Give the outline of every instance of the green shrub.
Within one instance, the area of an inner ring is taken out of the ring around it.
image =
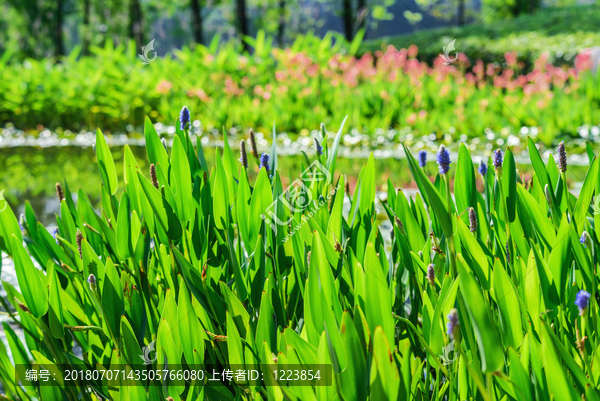
[[[438,63],[432,67],[417,61],[411,52],[392,49],[376,59],[368,55],[358,58],[352,56],[357,44],[345,46],[340,39],[333,44],[331,35],[323,40],[308,36],[299,39],[289,50],[273,49],[265,37],[253,43],[257,51],[251,56],[242,55],[232,42],[219,46],[217,39],[211,46],[179,50],[175,55],[157,59],[149,65],[142,65],[134,47],[94,49],[95,57],[81,57],[75,52],[58,65],[45,61],[29,60],[22,64],[0,63],[0,124],[10,123],[35,135],[44,127],[58,132],[90,130],[100,127],[111,133],[142,131],[144,115],[166,122],[174,121],[178,112],[171,104],[185,104],[199,116],[202,131],[234,126],[243,131],[251,128],[263,132],[271,132],[274,122],[279,131],[294,135],[320,124],[338,122],[348,113],[348,126],[370,136],[378,128],[407,129],[416,137],[430,134],[479,137],[487,130],[517,132],[524,126],[538,128],[539,138],[547,144],[553,144],[555,136],[578,136],[578,126],[600,124],[600,95],[597,78],[586,72],[545,66],[544,59],[533,74],[515,64],[506,68],[482,66],[480,73],[474,73],[476,64],[469,70],[459,62],[449,66]]]
[[[513,19],[496,21],[484,24],[480,22],[462,27],[452,27],[433,29],[422,29],[416,33],[363,42],[359,51],[363,52],[380,50],[390,44],[398,48],[407,48],[413,44],[419,47],[419,59],[431,63],[443,53],[442,48],[456,38],[455,49],[463,53],[473,62],[480,59],[487,63],[498,63],[505,65],[505,52],[517,52],[519,61],[526,63],[527,69],[531,69],[536,59],[544,52],[549,52],[549,61],[556,65],[573,66],[575,57],[581,50],[598,45],[600,41],[600,34],[597,22],[600,18],[600,9],[595,5],[585,6],[543,9],[534,14],[521,16]]]
[[[507,399],[597,399],[598,373],[590,368],[598,357],[597,262],[600,206],[591,196],[600,192],[598,160],[594,157],[577,198],[567,191],[566,155],[559,153],[557,167],[552,156],[545,166],[532,140],[527,144],[535,174],[528,182],[520,179],[511,149],[494,154],[494,166],[476,171],[467,147],[462,143],[457,160],[450,160],[442,147],[438,154],[440,173],[429,179],[435,168],[420,153],[418,162],[407,150],[409,169],[420,192],[412,199],[389,183],[387,198],[382,204],[392,229],[391,238],[377,220],[374,157],[365,162],[353,192],[345,184],[347,177],[336,173],[336,157],[342,130],[333,135],[322,128],[315,147],[322,151],[306,160],[305,174],[284,192],[276,154],[251,154],[252,140],[240,165],[227,144],[209,169],[201,148],[193,148],[187,130],[178,129],[171,149],[166,149],[148,119],[145,130],[150,176],[140,170],[131,150],[125,148],[124,180],[119,183],[111,152],[99,130],[95,140],[102,208],[96,212],[84,192],[78,191],[77,204],[66,181],[58,192],[61,202],[56,239],[38,222],[29,203],[20,224],[9,208],[0,214],[0,249],[13,258],[21,292],[5,281],[6,297],[0,298],[13,324],[3,323],[14,363],[0,350],[0,379],[7,398],[82,399],[219,399],[329,400],[492,399],[492,393]],[[196,380],[178,380],[177,372],[205,365],[221,370],[261,369],[266,383],[225,381],[218,385]],[[318,371],[320,379],[302,387],[292,377],[284,387],[269,386],[269,370],[290,368]],[[40,386],[23,376],[38,365],[55,375],[55,386]],[[124,374],[117,380],[95,379],[93,372],[113,367]],[[162,382],[144,379],[148,372],[163,372],[167,364],[175,376]],[[256,170],[261,165],[256,181],[249,183],[247,170]],[[13,327],[23,329],[24,343],[17,335]],[[72,381],[73,370],[85,373]]]

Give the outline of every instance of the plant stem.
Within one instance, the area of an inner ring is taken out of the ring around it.
[[[449,377],[449,373],[445,367],[421,335],[419,331],[410,320],[401,317],[395,314],[392,314],[395,319],[402,322],[406,323],[413,331],[421,341],[423,345],[430,355],[440,367],[440,368],[446,377]]]
[[[447,208],[449,217],[452,224],[452,233],[448,239],[450,268],[452,273],[452,277],[455,278],[458,276],[456,261],[456,256],[454,238],[454,227],[455,223],[452,211],[452,199],[450,189],[450,180],[446,173],[444,176],[446,182],[446,186]]]
[[[501,173],[497,173],[498,186],[500,193],[500,197],[502,202],[502,206],[507,237],[507,244],[508,250],[507,261],[507,265],[510,266],[515,257],[514,249],[512,243],[512,238],[510,228],[510,222],[507,205],[506,204],[506,199],[504,196],[501,179]]]
[[[571,221],[573,224],[576,233],[579,234],[579,233],[575,219],[572,206],[570,202],[569,196],[570,194],[568,190],[566,176],[566,172],[561,172],[561,176],[563,183],[563,193]]]

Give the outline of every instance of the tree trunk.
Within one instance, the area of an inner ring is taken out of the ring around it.
[[[83,23],[84,27],[83,34],[83,55],[89,55],[90,35],[90,0],[84,0],[83,9]]]
[[[197,44],[203,44],[202,19],[200,1],[198,0],[191,0],[191,5],[193,17],[192,20],[192,25],[193,29],[194,39]]]
[[[285,0],[279,0],[279,11],[278,32],[278,44],[280,48],[283,48],[284,44],[284,40],[285,18]]]
[[[134,40],[138,49],[145,45],[144,41],[143,28],[143,21],[141,7],[139,0],[130,0],[130,38]]]
[[[63,23],[63,0],[57,0],[56,13],[55,39],[55,55],[57,58],[64,55],[63,50],[63,39],[62,35]]]
[[[248,51],[248,45],[243,39],[243,37],[248,36],[248,27],[246,15],[246,5],[245,0],[237,0],[237,14],[240,36],[241,36],[243,49],[244,51]]]
[[[465,14],[464,10],[465,6],[464,4],[464,0],[459,0],[458,7],[458,11],[457,15],[458,19],[458,25],[460,26],[464,26],[465,22]]]
[[[352,11],[351,0],[343,0],[343,7],[342,16],[345,34],[346,41],[351,41],[353,37],[353,24]]]

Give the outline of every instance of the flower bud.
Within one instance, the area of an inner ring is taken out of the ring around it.
[[[478,222],[477,221],[477,215],[475,210],[472,206],[469,210],[468,214],[469,220],[469,227],[471,232],[474,233],[477,231]]]
[[[270,168],[269,163],[270,155],[267,153],[263,153],[260,158],[260,168],[265,168],[268,174],[270,172]]]
[[[61,184],[58,181],[55,186],[56,187],[56,191],[59,202],[62,202],[63,199],[65,199]]]
[[[246,148],[246,144],[244,140],[241,140],[240,143],[240,158],[239,160],[244,168],[248,168],[248,162]]]
[[[157,179],[156,168],[154,164],[151,164],[150,167],[150,171],[151,181],[154,187],[157,189],[159,188],[158,180]]]
[[[429,281],[431,285],[435,285],[435,269],[434,264],[429,264],[427,269],[427,273],[426,277],[428,281]]]
[[[180,112],[180,118],[179,116],[180,122],[180,127],[182,131],[185,130],[190,121],[190,113],[187,107],[185,106],[184,105]]]
[[[76,236],[76,240],[77,246],[80,256],[81,259],[83,259],[82,256],[82,243],[83,237],[82,232],[78,229],[77,228]]]
[[[588,231],[583,231],[583,232],[580,238],[580,243],[586,248],[590,248],[592,247],[592,243],[590,235],[586,232]]]
[[[257,147],[255,135],[254,131],[251,129],[250,128],[249,137],[250,145],[251,149],[251,153],[253,154],[255,158],[258,158],[259,157]]]
[[[588,308],[589,306],[589,301],[591,296],[590,293],[584,290],[580,290],[576,295],[575,305],[577,306],[579,310],[579,314],[582,316]]]
[[[565,148],[564,141],[561,141],[558,146],[558,167],[561,172],[566,172],[567,170],[567,156]]]
[[[314,141],[315,150],[318,156],[323,154],[323,148],[319,141],[315,136],[314,138],[313,137]]]
[[[427,156],[427,152],[424,150],[420,150],[418,153],[418,162],[420,167],[424,168],[426,165]]]
[[[552,206],[553,202],[552,201],[552,195],[550,191],[551,191],[548,184],[546,184],[544,188],[544,194],[548,205]]]
[[[486,176],[488,171],[488,167],[486,163],[482,160],[481,161],[478,170],[478,171],[481,175],[485,177]]]
[[[94,274],[90,274],[88,277],[87,281],[88,281],[90,288],[93,291],[95,291],[97,287],[96,284],[97,283],[96,278]]]
[[[451,164],[450,156],[449,152],[447,150],[444,145],[440,145],[437,155],[437,162],[439,169],[440,174],[446,174],[450,169],[450,162]]]
[[[448,318],[447,327],[447,333],[452,339],[456,339],[459,332],[459,328],[460,322],[459,323],[458,313],[457,309],[452,309],[448,315],[447,318]]]
[[[493,164],[495,168],[497,171],[502,168],[503,158],[503,154],[501,149],[498,149],[494,152],[493,157]]]

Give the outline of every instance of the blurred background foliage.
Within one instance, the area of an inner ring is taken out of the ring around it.
[[[491,19],[495,15],[504,15],[492,13],[484,17],[484,22],[465,26],[451,26],[434,29],[423,28],[412,34],[381,38],[364,42],[359,52],[376,51],[390,44],[398,48],[406,48],[415,44],[419,49],[419,59],[431,63],[438,57],[442,48],[451,40],[456,39],[457,50],[466,54],[471,59],[481,59],[486,62],[497,62],[502,60],[506,52],[518,51],[520,60],[530,64],[544,52],[549,53],[549,61],[558,64],[564,63],[571,64],[577,53],[583,49],[600,45],[600,8],[597,3],[587,5],[543,8],[531,14],[523,13],[513,18]]]
[[[0,6],[0,53],[16,62],[29,58],[37,59],[68,55],[78,46],[82,47],[82,55],[88,55],[91,46],[103,46],[110,42],[116,47],[132,39],[139,48],[155,38],[162,45],[157,49],[158,55],[164,55],[177,48],[196,43],[209,44],[215,35],[236,40],[248,51],[248,46],[240,39],[244,36],[256,36],[257,32],[263,31],[275,38],[275,44],[282,48],[292,43],[297,36],[311,31],[321,38],[329,31],[339,31],[349,42],[362,31],[367,41],[361,49],[365,51],[380,47],[381,43],[404,46],[418,44],[422,57],[430,57],[429,47],[439,53],[439,44],[446,36],[454,38],[477,38],[481,41],[469,45],[469,50],[480,48],[491,40],[528,32],[531,43],[555,35],[598,31],[598,17],[597,2],[570,0],[442,0],[177,0],[60,0],[50,1],[28,0],[6,0]],[[537,46],[543,49],[550,40],[539,42]]]

